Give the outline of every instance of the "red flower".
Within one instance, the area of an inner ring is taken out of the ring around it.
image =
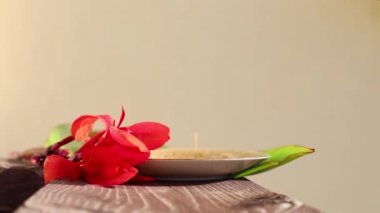
[[[108,115],[85,115],[78,118],[72,124],[72,133],[71,140],[84,141],[84,145],[76,152],[72,161],[64,157],[56,155],[51,155],[47,157],[44,163],[44,171],[45,183],[58,179],[67,178],[65,179],[76,180],[82,177],[89,183],[110,186],[124,183],[134,177],[139,172],[132,166],[142,163],[148,159],[150,155],[150,150],[156,149],[160,147],[169,140],[169,128],[157,122],[141,122],[128,127],[121,127],[125,115],[124,108],[117,126],[115,126],[115,121]],[[90,137],[93,126],[98,119],[104,124],[105,129]],[[58,146],[51,148],[50,152],[57,153]]]

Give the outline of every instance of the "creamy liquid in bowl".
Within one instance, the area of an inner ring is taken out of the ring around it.
[[[193,150],[187,149],[189,150],[183,149],[157,149],[159,150],[154,150],[151,152],[150,159],[212,159],[227,159],[250,158],[262,156],[263,156],[263,153],[256,152],[252,151],[248,151],[226,150]]]

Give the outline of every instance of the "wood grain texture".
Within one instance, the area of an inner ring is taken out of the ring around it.
[[[155,182],[147,184],[136,184],[120,185],[113,188],[109,188],[86,184],[82,182],[74,182],[60,181],[49,184],[42,188],[25,202],[17,211],[18,213],[31,212],[133,212],[137,213],[142,212],[246,212],[302,212],[309,213],[319,212],[318,210],[304,205],[300,202],[289,198],[286,196],[271,192],[264,188],[250,181],[245,180],[229,180],[213,182]]]

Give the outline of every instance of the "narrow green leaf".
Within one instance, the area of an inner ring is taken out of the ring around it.
[[[287,146],[282,146],[262,151],[266,153],[270,156],[270,157],[264,161],[257,165],[255,165],[249,168],[232,175],[233,178],[239,178],[267,171],[285,164],[300,157],[314,152],[314,149],[301,146],[297,145],[291,145]]]

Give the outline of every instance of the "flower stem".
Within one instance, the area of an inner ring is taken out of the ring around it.
[[[45,152],[44,154],[32,157],[32,163],[41,165],[42,167],[47,156],[55,154],[55,155],[59,155],[63,157],[67,157],[68,152],[65,150],[59,150],[60,147],[67,144],[71,142],[75,139],[73,136],[69,136],[65,138],[53,145],[48,147]]]
[[[69,143],[73,141],[74,139],[75,138],[71,135],[65,138],[53,145],[49,147],[48,146],[47,153],[48,155],[53,153],[57,151],[60,147]]]

